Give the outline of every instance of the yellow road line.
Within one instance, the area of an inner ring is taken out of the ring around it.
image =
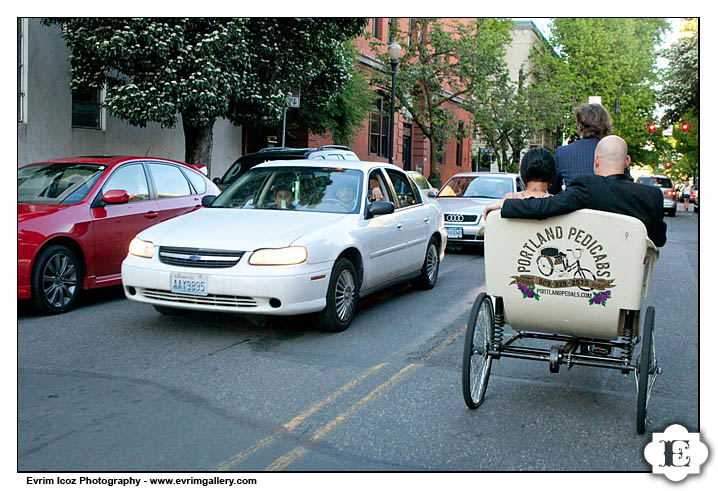
[[[347,419],[365,405],[393,386],[410,373],[424,364],[432,357],[454,341],[464,333],[465,326],[462,327],[431,350],[417,363],[412,363],[406,366],[396,373],[385,382],[377,387],[364,397],[312,435],[309,442],[314,443],[323,437],[329,432]],[[306,446],[301,445],[277,459],[264,470],[271,471],[279,471],[284,469],[292,463],[306,454],[307,450]]]
[[[293,430],[298,426],[307,418],[319,410],[326,405],[332,402],[353,387],[389,363],[385,362],[375,366],[366,371],[356,378],[346,384],[333,393],[304,412],[282,426],[287,431]],[[239,463],[257,451],[273,443],[284,431],[278,431],[276,433],[258,441],[253,445],[247,449],[237,454],[227,461],[216,466],[213,471],[226,471]]]

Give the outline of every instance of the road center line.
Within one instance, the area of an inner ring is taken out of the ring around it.
[[[365,405],[392,387],[412,372],[423,365],[430,359],[454,341],[465,332],[465,326],[462,327],[449,336],[441,343],[432,349],[416,363],[411,363],[406,366],[353,405],[347,410],[339,415],[311,436],[310,442],[313,443],[318,441],[333,429],[339,425]],[[306,454],[308,447],[300,445],[291,451],[277,459],[264,470],[269,471],[279,471],[284,469],[292,463]]]
[[[389,363],[385,362],[377,365],[366,371],[356,378],[352,380],[324,399],[283,425],[284,430],[291,431],[301,424],[304,420],[319,410],[326,405],[330,403],[368,377]],[[229,460],[216,466],[213,471],[227,471],[257,451],[273,443],[284,432],[281,430],[274,434],[258,441],[253,445],[247,449],[237,454]]]

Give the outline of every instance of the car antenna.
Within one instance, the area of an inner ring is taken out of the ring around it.
[[[147,157],[151,147],[151,146],[152,145],[148,146],[148,148],[145,154],[145,157]]]

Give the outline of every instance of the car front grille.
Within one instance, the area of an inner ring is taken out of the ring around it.
[[[244,251],[233,251],[195,248],[185,248],[161,246],[159,250],[159,258],[161,262],[170,265],[200,268],[228,268],[237,264],[244,254]]]
[[[256,299],[249,297],[225,295],[205,295],[207,296],[174,293],[166,290],[148,289],[141,289],[139,294],[148,298],[184,304],[217,306],[228,307],[258,307]]]
[[[452,223],[466,223],[468,224],[477,222],[478,215],[467,215],[459,213],[446,213],[444,217],[445,222]]]

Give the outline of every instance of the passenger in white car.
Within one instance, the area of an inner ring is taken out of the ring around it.
[[[348,185],[344,185],[336,191],[336,196],[347,209],[353,209],[355,204],[355,200],[354,191],[352,187]]]
[[[290,190],[284,189],[280,189],[276,192],[274,201],[278,209],[288,209],[292,207],[292,202],[293,196]]]

